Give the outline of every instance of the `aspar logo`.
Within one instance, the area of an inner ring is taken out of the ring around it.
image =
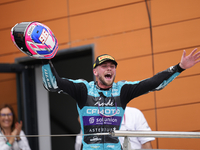
[[[98,136],[94,136],[91,140],[90,138],[90,141],[101,141],[103,139],[96,137]]]
[[[113,106],[114,105],[112,101],[111,103],[111,99],[106,103],[102,102],[101,104],[99,101],[94,104],[95,107],[95,105],[104,106]]]
[[[91,117],[89,120],[90,125],[91,124],[94,123],[95,120],[94,117]]]
[[[112,145],[108,145],[107,147],[114,148],[116,146]]]

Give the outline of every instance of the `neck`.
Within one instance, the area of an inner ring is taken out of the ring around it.
[[[112,87],[112,85],[109,86],[101,84],[102,83],[98,82],[96,84],[99,89],[103,89],[106,90]]]

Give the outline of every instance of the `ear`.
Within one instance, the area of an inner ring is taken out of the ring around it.
[[[96,77],[97,76],[97,72],[96,68],[94,70],[93,68],[93,73]]]

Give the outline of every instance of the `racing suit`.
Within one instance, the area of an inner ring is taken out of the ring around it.
[[[119,130],[127,103],[134,98],[149,92],[151,91],[160,90],[166,86],[170,82],[180,74],[183,70],[178,64],[167,69],[167,70],[160,72],[152,77],[141,81],[130,82],[126,81],[120,81],[116,83],[113,83],[112,87],[108,89],[103,89],[99,88],[95,81],[88,82],[80,79],[76,80],[68,79],[64,78],[60,78],[57,73],[51,62],[42,66],[43,82],[44,86],[47,90],[62,93],[67,93],[76,100],[81,123],[81,127],[83,134],[106,133],[111,132],[114,130]],[[122,149],[118,137],[113,137],[110,135],[90,135],[86,136],[83,136],[83,150],[118,150]]]

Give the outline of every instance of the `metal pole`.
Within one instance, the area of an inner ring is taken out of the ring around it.
[[[123,150],[131,150],[131,145],[129,141],[129,137],[126,136],[124,137]]]
[[[112,132],[111,133],[112,136],[125,137],[127,136],[132,137],[148,137],[165,138],[200,138],[200,132],[181,132],[165,131],[124,131],[116,130]]]

